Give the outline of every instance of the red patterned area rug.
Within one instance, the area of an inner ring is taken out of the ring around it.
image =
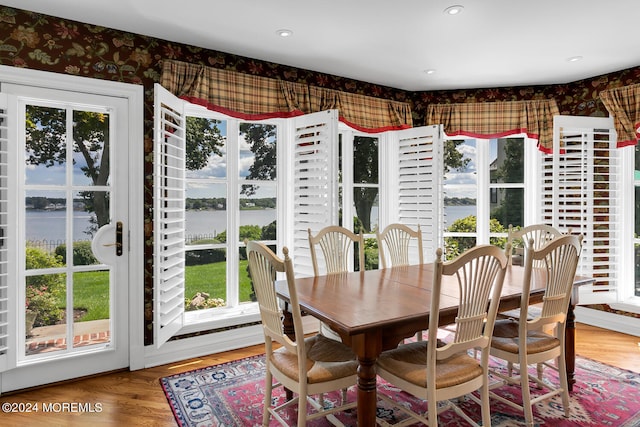
[[[174,413],[178,425],[182,427],[245,426],[260,426],[262,421],[265,368],[264,355],[249,358],[162,378],[160,382]],[[560,399],[551,399],[536,405],[534,411],[536,426],[585,426],[592,427],[609,426],[635,427],[640,426],[640,374],[613,367],[577,356],[576,364],[576,382],[571,397],[571,418],[564,418]],[[523,425],[524,418],[512,408],[492,400],[492,426],[506,427]],[[399,404],[414,408],[426,408],[425,403],[380,380],[378,392],[388,394]],[[406,416],[384,402],[378,401],[378,417],[394,423]],[[439,416],[440,426],[464,426],[468,424],[452,411],[446,411]],[[520,401],[519,387],[502,387],[496,391],[514,401]],[[472,416],[479,420],[480,407],[469,399],[461,403]],[[356,426],[355,412],[336,414],[346,426]],[[291,408],[282,416],[292,425],[296,424],[296,408]],[[337,392],[325,396],[325,405],[335,404],[340,397]],[[319,419],[307,424],[314,427],[331,425],[326,419]],[[274,400],[283,401],[284,395],[281,387],[274,390]],[[352,386],[349,390],[348,399],[355,399],[355,390]],[[553,380],[557,379],[550,372],[545,372]],[[273,419],[271,425],[279,425]]]

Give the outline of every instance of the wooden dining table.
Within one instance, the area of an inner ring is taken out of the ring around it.
[[[357,379],[357,412],[358,426],[376,426],[377,385],[376,360],[382,351],[393,349],[403,340],[421,331],[428,329],[433,277],[433,264],[418,265],[348,273],[340,273],[315,277],[296,278],[296,287],[301,310],[329,325],[357,355],[359,365]],[[520,308],[524,268],[520,266],[508,266],[502,290],[499,312]],[[576,276],[566,327],[566,348],[567,368],[571,388],[575,381],[575,319],[573,308],[578,302],[577,286],[593,282],[592,278]],[[457,312],[458,300],[457,284],[452,277],[443,277],[439,324],[444,325],[453,324]],[[546,279],[543,271],[534,269],[529,304],[541,303]],[[290,301],[286,281],[277,281],[276,285],[278,296],[285,301]],[[285,330],[291,326],[290,314],[285,310]]]

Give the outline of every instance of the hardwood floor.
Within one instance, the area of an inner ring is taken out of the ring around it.
[[[234,351],[217,354],[133,372],[122,371],[65,383],[0,396],[0,404],[12,403],[24,407],[38,405],[38,412],[25,413],[25,412],[0,413],[0,426],[45,426],[49,427],[64,426],[175,426],[176,422],[159,383],[161,377],[234,360],[263,352],[263,345],[258,345]],[[640,373],[640,337],[621,334],[581,324],[577,324],[576,351],[579,355]],[[80,413],[72,405],[80,404],[95,411]],[[57,412],[43,412],[42,408],[45,404]]]

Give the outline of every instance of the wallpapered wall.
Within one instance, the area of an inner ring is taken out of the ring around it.
[[[608,114],[597,96],[601,90],[640,82],[640,66],[606,75],[560,85],[440,91],[410,92],[341,77],[291,67],[130,33],[7,7],[0,5],[0,64],[107,80],[143,85],[145,90],[145,257],[145,345],[153,344],[152,320],[153,271],[152,258],[152,158],[153,83],[159,81],[162,59],[174,59],[257,75],[383,98],[410,102],[413,106],[414,125],[424,124],[424,116],[428,103],[508,101],[531,99],[555,99],[562,114],[604,116]]]

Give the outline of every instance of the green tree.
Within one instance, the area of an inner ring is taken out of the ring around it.
[[[47,167],[64,164],[67,160],[66,129],[66,110],[59,108],[26,105],[26,165],[43,165]],[[107,185],[109,178],[109,156],[110,150],[109,115],[103,113],[74,110],[73,115],[73,151],[79,154],[84,161],[84,165],[79,168],[91,181],[94,186],[102,186]],[[85,210],[96,214],[96,223],[89,233],[106,224],[110,221],[109,210],[109,197],[107,192],[82,192],[81,195],[85,201]]]
[[[497,171],[494,178],[499,182],[508,183],[514,183],[523,182],[524,168],[524,161],[522,140],[518,138],[507,138],[503,146],[504,154],[504,160],[501,166]],[[524,190],[520,188],[504,189],[504,197],[501,198],[500,206],[493,210],[491,216],[499,220],[503,224],[524,225],[524,220],[523,216],[524,208]]]
[[[277,164],[276,159],[276,142],[275,138],[277,129],[275,125],[270,125],[254,123],[241,123],[239,127],[240,133],[249,145],[251,150],[254,154],[254,163],[249,167],[247,179],[258,180],[274,180],[276,177],[276,168]],[[258,186],[254,185],[242,185],[241,194],[250,196],[256,193]]]
[[[224,144],[224,139],[218,126],[221,122],[217,120],[199,117],[187,116],[186,121],[186,158],[185,162],[187,170],[199,170],[207,166],[210,155],[222,155],[221,148]]]
[[[365,136],[354,136],[353,168],[354,184],[377,184],[379,175],[378,166],[378,139]],[[378,197],[378,187],[358,187],[354,186],[353,195],[355,208],[358,218],[361,222],[363,230],[366,232],[371,232],[371,211]]]
[[[463,153],[457,149],[458,146],[464,143],[464,140],[446,140],[443,145],[444,151],[444,172],[445,174],[451,170],[464,170],[468,165],[471,160],[470,158],[465,158]]]

